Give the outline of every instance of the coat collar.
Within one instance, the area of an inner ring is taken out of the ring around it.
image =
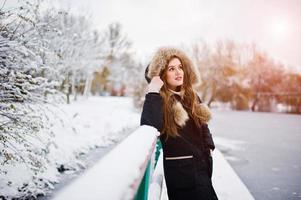
[[[186,123],[189,118],[189,116],[187,112],[184,108],[182,102],[184,95],[184,91],[182,90],[179,92],[174,91],[169,89],[169,92],[173,95],[175,96],[177,101],[174,103],[173,108],[175,116],[175,122],[181,127],[183,127]],[[197,105],[195,112],[203,123],[208,123],[212,116],[210,110],[204,103],[201,103]]]
[[[175,90],[168,89],[171,93],[178,97],[180,97],[180,99],[183,99],[184,95],[184,90],[182,90],[178,92],[174,91]]]

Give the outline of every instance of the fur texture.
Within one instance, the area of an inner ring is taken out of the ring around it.
[[[210,110],[206,104],[202,103],[197,107],[197,108],[196,112],[198,113],[202,122],[207,123],[208,123],[211,118],[212,118],[212,114],[211,114]]]
[[[180,126],[181,127],[183,127],[188,119],[189,119],[189,117],[187,113],[180,102],[176,102],[173,106],[174,113],[175,119],[176,124]],[[196,111],[202,122],[203,123],[208,123],[212,116],[210,111],[208,107],[204,104],[199,104]]]
[[[178,126],[183,127],[188,119],[189,119],[189,117],[187,113],[180,102],[176,102],[173,106],[174,115],[174,119],[177,125],[180,125]]]

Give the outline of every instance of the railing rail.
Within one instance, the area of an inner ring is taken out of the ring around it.
[[[140,200],[148,198],[148,188],[153,165],[152,158],[155,154],[158,132],[155,128],[148,126],[141,126],[118,145],[90,169],[54,197],[55,200],[78,199],[92,199],[98,200],[102,199],[119,200],[136,199]]]

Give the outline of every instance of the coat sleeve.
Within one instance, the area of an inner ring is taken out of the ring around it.
[[[213,140],[212,135],[209,129],[207,124],[205,124],[201,127],[203,128],[204,138],[205,146],[210,149],[213,150],[215,149],[215,145]]]
[[[149,93],[147,94],[146,94],[140,121],[140,125],[149,125],[154,127],[159,131],[161,131],[163,126],[163,118],[162,105],[163,100],[159,93]]]
[[[204,144],[207,149],[215,150],[213,149],[215,149],[215,145],[213,140],[212,135],[209,128],[208,129],[208,125],[207,123],[202,126],[202,130],[204,134]],[[203,103],[202,102],[201,98],[197,95],[197,96],[199,103]]]

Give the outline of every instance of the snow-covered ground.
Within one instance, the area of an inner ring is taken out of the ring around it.
[[[53,142],[46,148],[51,152],[47,155],[48,161],[46,169],[41,173],[35,176],[40,180],[41,184],[37,186],[37,180],[33,180],[33,175],[24,163],[19,163],[12,165],[1,166],[2,169],[7,171],[7,174],[0,174],[0,196],[12,198],[17,197],[25,193],[38,193],[43,194],[47,193],[47,188],[51,189],[55,187],[55,183],[59,182],[61,176],[57,169],[60,165],[71,173],[86,167],[86,163],[80,162],[79,155],[87,154],[91,150],[97,147],[105,147],[117,142],[124,138],[127,130],[139,126],[140,113],[135,110],[131,98],[107,97],[89,97],[88,99],[83,98],[68,105],[61,105],[53,110],[55,114],[50,115],[49,123],[54,123],[52,130],[54,134]]]
[[[44,188],[53,188],[57,186],[54,183],[60,182],[62,175],[58,172],[57,168],[62,165],[66,168],[68,173],[73,173],[86,167],[86,163],[81,161],[80,156],[89,154],[94,149],[98,147],[107,147],[125,138],[129,131],[139,126],[140,116],[140,112],[133,107],[132,98],[118,97],[90,97],[89,99],[81,98],[77,101],[73,102],[69,105],[60,105],[56,111],[54,117],[48,121],[55,124],[52,129],[55,136],[53,142],[48,148],[50,152],[48,156],[49,161],[47,169],[42,173],[38,175],[44,185],[34,185],[32,178],[33,177],[22,163],[12,166],[7,166],[8,172],[5,176],[1,174],[0,181],[0,196],[17,196],[25,192],[19,189],[26,184],[28,191],[44,193],[48,191]],[[257,165],[260,161],[256,159],[243,162],[242,157],[249,155],[251,159],[253,154],[248,155],[248,149],[252,146],[252,150],[260,151],[261,145],[266,146],[274,143],[268,142],[272,137],[269,131],[272,126],[275,132],[277,129],[277,137],[272,140],[278,141],[276,146],[282,153],[285,149],[299,151],[296,145],[300,143],[295,139],[300,137],[296,128],[301,126],[295,123],[300,121],[300,116],[268,113],[261,113],[222,111],[213,110],[213,119],[209,125],[211,131],[218,149],[213,153],[214,159],[214,167],[213,182],[220,199],[238,199],[244,195],[249,199],[253,198],[249,192],[247,175],[251,173],[254,179],[262,177],[266,174],[264,173],[259,177],[255,176],[259,169]],[[239,178],[227,161],[233,164],[238,163],[235,170],[243,167],[254,166],[246,171],[247,174],[242,174]],[[264,156],[267,163],[272,156]],[[261,154],[256,153],[256,155],[264,155],[266,152],[261,151]],[[278,153],[278,157],[274,161],[281,161]],[[273,168],[273,173],[279,173],[276,169]],[[283,144],[283,149],[281,150],[279,144]],[[231,152],[239,152],[238,156]],[[262,138],[258,144],[257,138]],[[269,187],[274,187],[272,181]],[[286,133],[282,139],[282,132]],[[268,179],[261,181],[266,183]],[[291,129],[287,127],[293,125]]]

